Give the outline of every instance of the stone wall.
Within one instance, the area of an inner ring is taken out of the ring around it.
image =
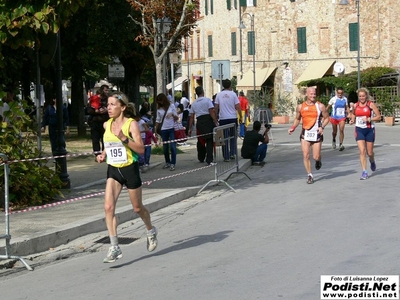
[[[247,32],[251,30],[251,17],[247,14],[254,14],[254,24],[256,40],[256,68],[276,67],[274,82],[275,92],[283,90],[283,77],[287,66],[292,71],[293,91],[292,95],[294,102],[300,91],[294,83],[301,75],[310,62],[317,60],[333,60],[343,63],[346,74],[357,70],[357,51],[349,51],[349,23],[357,23],[357,8],[355,0],[349,0],[350,5],[339,5],[339,0],[297,0],[293,2],[286,0],[263,0],[257,1],[257,7],[242,7],[242,14],[233,7],[234,0],[231,1],[232,9],[228,11],[226,1],[222,0],[214,0],[214,12],[204,15],[204,1],[201,1],[201,17],[191,39],[191,49],[189,63],[183,54],[182,69],[182,75],[190,74],[192,90],[198,84],[204,85],[206,93],[209,97],[219,91],[219,83],[211,78],[211,61],[216,60],[230,60],[231,77],[236,76],[240,78],[241,70],[245,73],[253,68],[253,56],[248,54]],[[374,66],[386,66],[396,68],[400,67],[399,43],[400,31],[398,17],[400,13],[400,4],[398,0],[360,0],[360,64],[361,70]],[[297,27],[306,27],[307,35],[307,53],[298,53],[297,46]],[[231,32],[236,32],[237,38],[237,55],[231,55]],[[242,31],[242,59],[240,55],[240,14],[246,27]],[[208,57],[208,36],[212,36],[213,57]],[[198,80],[193,79],[193,75],[197,76]],[[285,61],[289,65],[282,65]],[[195,99],[191,93],[191,100]]]

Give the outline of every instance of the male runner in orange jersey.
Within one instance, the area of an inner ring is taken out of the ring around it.
[[[307,174],[307,183],[311,185],[314,181],[312,173],[312,168],[310,158],[310,152],[312,147],[313,157],[316,162],[315,165],[316,170],[318,170],[322,167],[321,158],[321,144],[323,140],[323,132],[325,127],[329,122],[329,115],[324,104],[321,103],[316,100],[316,89],[313,87],[308,87],[306,91],[306,99],[303,103],[298,105],[296,111],[296,116],[293,124],[288,131],[291,135],[302,120],[302,128],[300,138],[303,155],[303,161]]]

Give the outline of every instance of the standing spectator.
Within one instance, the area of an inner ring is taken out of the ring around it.
[[[176,160],[176,142],[167,142],[170,141],[175,141],[174,124],[178,117],[176,109],[174,104],[170,102],[165,94],[162,93],[156,96],[157,112],[155,128],[155,133],[160,126],[161,133],[161,137],[163,142],[163,147],[165,160],[165,164],[163,168],[167,169],[168,167],[171,171],[175,171]],[[170,154],[170,149],[171,151],[171,157]]]
[[[266,124],[266,129],[263,135],[259,133],[261,128],[261,124],[258,120],[253,123],[253,130],[246,132],[241,150],[241,154],[243,158],[250,159],[252,160],[252,164],[258,165],[263,164],[266,156],[267,150],[267,145],[269,142],[268,132],[271,126],[272,125]]]
[[[109,88],[108,85],[102,85],[99,90],[100,92],[99,96],[100,100],[99,104],[89,103],[87,110],[88,114],[90,115],[89,124],[91,128],[91,132],[92,146],[94,152],[96,156],[100,154],[100,152],[104,150],[104,140],[103,142],[104,129],[103,125],[109,118],[107,110],[107,105]],[[95,107],[98,106],[97,110]]]
[[[153,141],[156,145],[157,143],[157,139],[152,131],[152,130],[148,129],[150,130],[145,131],[145,140],[144,144],[145,146],[144,159],[145,163],[144,168],[144,172],[148,170],[150,164],[151,150],[152,149],[151,145]]]
[[[186,95],[186,92],[184,91],[182,91],[182,97],[180,101],[180,102],[183,106],[184,110],[187,110],[188,108],[190,103]]]
[[[189,127],[188,125],[189,121],[189,112],[190,102],[187,97],[185,91],[182,91],[182,97],[180,101],[183,106],[183,110],[182,125],[186,128],[185,132],[188,137]]]
[[[172,89],[169,89],[168,91],[167,98],[170,102],[170,103],[174,104],[174,98],[172,94]]]
[[[44,112],[43,120],[41,124],[41,131],[45,133],[45,127],[48,126],[49,137],[51,146],[52,153],[56,152],[57,144],[57,132],[58,126],[57,121],[56,98],[56,96],[53,96],[52,103],[45,107]],[[70,132],[69,121],[69,117],[67,109],[65,105],[62,106],[63,112],[63,119],[64,131],[65,129],[68,136]],[[64,145],[61,145],[66,149],[65,139],[64,141]]]
[[[197,98],[192,104],[189,112],[190,116],[189,121],[189,135],[191,135],[192,127],[194,123],[194,117],[196,114],[196,126],[198,135],[206,135],[198,138],[197,146],[198,156],[199,161],[203,162],[205,158],[207,164],[210,165],[213,161],[213,131],[214,127],[219,125],[217,121],[216,116],[213,105],[211,99],[204,97],[204,91],[202,87],[198,86],[195,90]],[[202,141],[206,142],[204,147]]]
[[[351,117],[350,124],[355,124],[355,137],[359,151],[359,156],[362,169],[362,174],[359,180],[364,180],[368,179],[367,164],[367,155],[369,158],[371,171],[374,172],[376,169],[376,165],[373,151],[375,138],[375,121],[380,121],[381,117],[379,110],[375,104],[371,101],[369,91],[365,88],[360,88],[358,91],[358,102],[354,104],[354,108]]]
[[[245,96],[243,91],[242,90],[239,94],[239,99],[242,115],[243,124],[242,122],[240,125],[240,137],[244,137],[245,134],[249,123],[250,121],[249,109],[249,105],[247,97]]]
[[[146,123],[139,115],[136,115],[132,117],[138,124],[141,138],[142,138],[142,142],[145,143],[146,131],[150,130],[149,129],[148,125]],[[145,153],[141,154],[140,153],[138,161],[139,163],[139,167],[142,173],[146,172],[147,169],[145,167],[145,158],[144,154]]]
[[[146,116],[148,118],[152,117],[151,116],[150,106],[148,102],[145,100],[143,100],[141,107],[139,111],[139,113],[141,117]]]
[[[9,123],[9,119],[7,117],[8,111],[10,111],[10,103],[13,103],[14,93],[11,88],[7,88],[3,91],[7,92],[6,96],[2,99],[2,105],[0,105],[0,114],[2,122],[6,122]]]
[[[226,139],[229,136],[231,136],[229,146],[227,142],[222,148],[224,159],[224,161],[229,161],[229,159],[235,159],[237,148],[237,141],[234,137],[237,129],[238,122],[237,113],[239,116],[239,123],[243,123],[242,114],[239,100],[236,94],[231,89],[231,82],[228,78],[222,81],[223,90],[217,94],[215,101],[215,110],[219,118],[219,125],[235,124],[234,129],[230,130],[224,130],[224,135]]]

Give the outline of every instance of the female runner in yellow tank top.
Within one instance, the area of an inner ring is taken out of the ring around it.
[[[117,92],[108,97],[108,101],[107,108],[110,119],[104,123],[104,140],[105,150],[96,158],[99,163],[106,161],[108,165],[104,207],[106,223],[111,243],[107,256],[102,262],[108,263],[113,262],[122,257],[122,252],[118,244],[117,227],[117,222],[115,214],[116,203],[124,185],[127,187],[134,212],[138,214],[144,222],[147,229],[147,247],[148,251],[153,251],[157,246],[157,230],[152,225],[149,212],[142,203],[142,183],[139,170],[138,159],[139,155],[144,154],[144,147],[137,122],[133,120],[135,113],[135,109],[133,105],[123,93]]]

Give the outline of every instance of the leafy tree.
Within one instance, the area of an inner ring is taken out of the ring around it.
[[[41,45],[39,36],[58,32],[60,27],[66,25],[69,17],[87,0],[44,0],[40,1],[32,0],[22,0],[6,1],[2,0],[0,4],[0,80],[14,89],[20,82],[29,83],[23,87],[28,90],[31,79],[29,72],[25,72],[29,67],[34,58],[32,48],[39,49]],[[15,163],[10,165],[10,199],[14,205],[30,205],[43,203],[52,200],[61,186],[61,180],[56,176],[54,171],[38,162],[28,162]],[[33,129],[31,120],[18,105],[12,105],[10,112],[4,114],[12,121],[1,129],[0,136],[0,152],[6,154],[10,160],[17,160],[40,157],[40,153],[34,145],[35,130]],[[22,100],[22,109],[27,109],[27,102]],[[0,186],[0,190],[4,190],[4,181]],[[0,175],[3,175],[4,168],[0,168]],[[0,92],[5,87],[0,85]]]
[[[139,33],[139,28],[127,15],[136,13],[126,0],[88,0],[85,6],[76,13],[70,20],[67,27],[62,31],[63,59],[63,75],[72,79],[72,97],[71,105],[73,122],[82,122],[84,118],[79,114],[83,114],[83,82],[87,82],[87,89],[93,88],[89,83],[103,78],[108,77],[107,66],[114,62],[114,58],[118,58],[125,68],[125,79],[108,78],[111,82],[116,83],[127,94],[130,99],[138,105],[140,97],[139,89],[142,72],[146,68],[152,68],[151,52],[134,39]],[[78,124],[78,134],[83,136],[79,128],[84,127],[82,123]]]
[[[322,78],[305,81],[299,83],[298,86],[311,86],[316,85],[330,87],[334,88],[337,87],[343,87],[345,92],[349,94],[357,92],[357,72],[350,72],[352,73],[342,75],[337,77],[335,76],[322,77]],[[372,67],[361,71],[361,74],[360,74],[362,86],[366,87],[377,86],[381,85],[378,80],[385,74],[396,72],[393,68],[383,67]]]
[[[135,37],[143,46],[147,46],[150,50],[152,54],[156,70],[157,86],[157,94],[163,92],[163,85],[162,62],[164,57],[169,53],[180,49],[181,45],[180,39],[190,34],[190,30],[195,26],[196,16],[198,1],[194,0],[171,0],[159,1],[137,0],[126,0],[131,4],[133,8],[139,12],[138,18],[134,15],[130,17],[134,23],[140,26],[141,33]],[[162,27],[170,20],[170,29],[168,33],[163,33]]]
[[[87,0],[77,0],[73,1],[67,0],[46,0],[42,1],[30,0],[19,0],[9,1],[1,0],[0,7],[2,12],[0,15],[0,44],[6,44],[15,49],[22,47],[33,47],[37,41],[37,35],[34,33],[42,33],[47,34],[50,32],[57,33],[61,25],[67,24],[69,17],[81,7]],[[0,55],[1,61],[3,60]]]
[[[76,12],[87,0],[78,0],[74,1],[66,0],[44,0],[40,1],[32,0],[20,0],[10,1],[0,0],[0,71],[0,81],[7,85],[15,87],[22,82],[23,91],[22,95],[24,99],[29,99],[30,91],[30,83],[32,82],[33,74],[37,74],[34,69],[36,58],[34,50],[43,49],[43,36],[59,32],[60,27],[66,25],[70,16]]]

